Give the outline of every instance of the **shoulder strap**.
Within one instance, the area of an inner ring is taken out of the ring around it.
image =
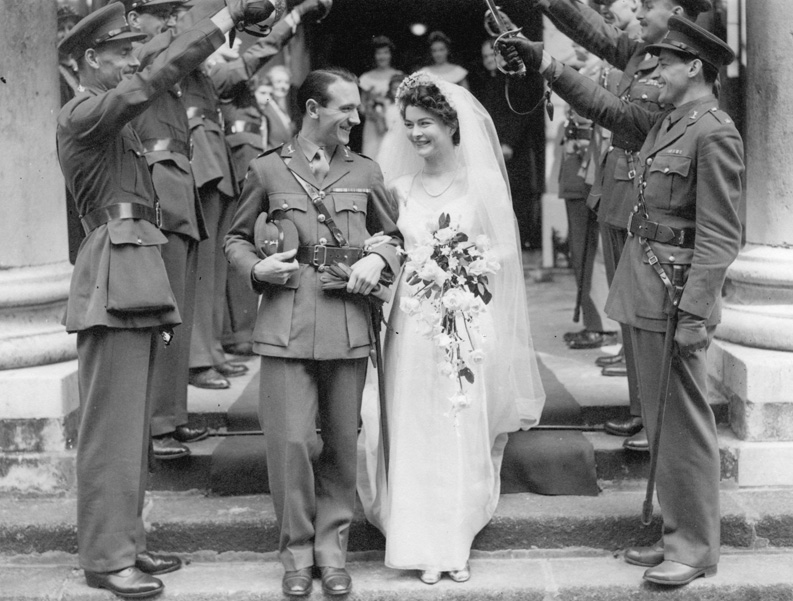
[[[292,170],[285,163],[286,167],[301,186],[307,194],[320,215],[320,219],[328,228],[339,246],[349,246],[348,242],[341,231],[336,224],[323,201],[325,194]]]

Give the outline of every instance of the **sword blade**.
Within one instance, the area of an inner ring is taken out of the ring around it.
[[[507,29],[500,12],[498,7],[496,5],[494,0],[485,0],[486,4],[487,4],[495,22],[498,27],[500,32],[503,33],[507,31]]]

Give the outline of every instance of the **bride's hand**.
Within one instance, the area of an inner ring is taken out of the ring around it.
[[[379,282],[381,273],[385,266],[385,262],[383,258],[376,254],[369,254],[353,264],[347,285],[347,292],[367,295],[376,287]]]

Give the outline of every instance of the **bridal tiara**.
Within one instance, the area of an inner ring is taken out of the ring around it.
[[[417,71],[408,76],[400,83],[395,96],[397,103],[406,94],[412,90],[422,86],[435,85],[440,91],[452,108],[456,110],[456,106],[451,97],[451,90],[448,83],[429,73],[422,71]]]

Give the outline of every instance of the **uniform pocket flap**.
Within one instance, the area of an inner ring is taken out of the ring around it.
[[[347,193],[334,193],[333,196],[335,211],[338,213],[343,211],[356,212],[361,212],[366,213],[368,195],[361,193]]]
[[[666,174],[672,174],[679,175],[683,177],[687,177],[689,173],[692,161],[691,157],[679,155],[664,155],[662,154],[657,156],[650,167],[650,172],[658,172]]]
[[[132,244],[139,246],[150,246],[161,245],[167,243],[167,239],[161,231],[153,224],[143,219],[120,219],[107,222],[108,233],[111,243],[115,245]]]
[[[308,196],[304,193],[274,193],[269,196],[271,214],[272,213],[279,210],[287,211],[292,210],[307,212],[309,200]]]

